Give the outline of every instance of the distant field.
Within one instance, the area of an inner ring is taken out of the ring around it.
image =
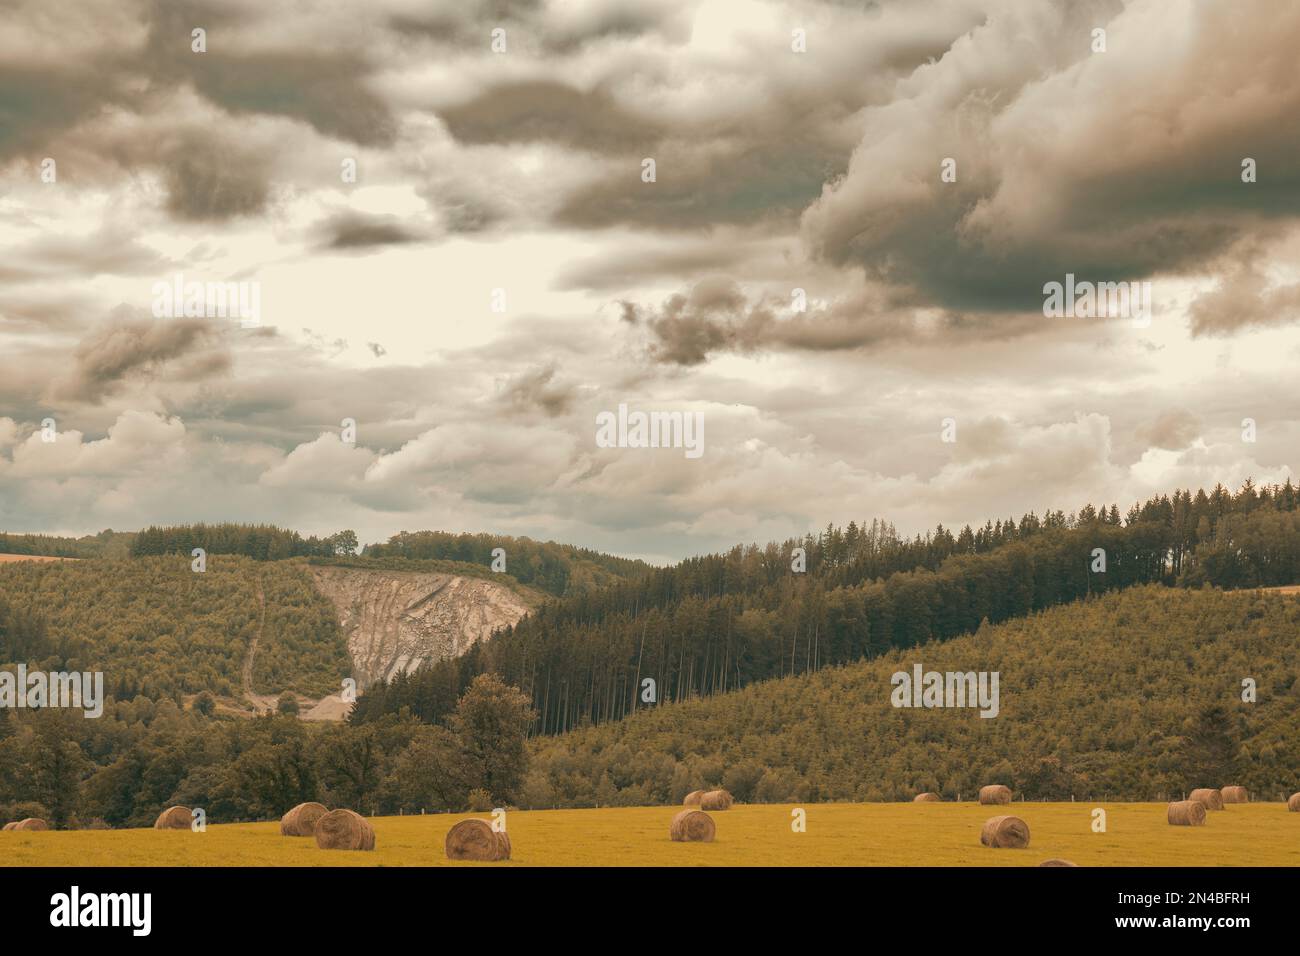
[[[72,560],[78,560],[73,558],[54,556],[34,555],[14,554],[0,553],[0,563],[6,563],[22,561],[29,561],[42,562]]]
[[[509,812],[507,823],[515,858],[508,864],[451,864],[444,858],[443,839],[450,826],[467,815],[375,818],[377,849],[371,852],[320,851],[311,839],[281,838],[277,823],[210,825],[206,833],[129,830],[0,834],[0,865],[182,865],[310,866],[315,865],[426,866],[430,865],[635,866],[727,865],[740,866],[1034,866],[1048,858],[1063,857],[1085,866],[1300,866],[1300,815],[1275,802],[1241,805],[1211,814],[1205,827],[1171,827],[1165,821],[1165,804],[1017,803],[1007,809],[1028,822],[1032,844],[1025,850],[992,850],[979,845],[981,823],[1004,808],[948,803],[944,804],[828,804],[807,806],[807,833],[791,832],[791,805],[752,805],[714,814],[718,837],[713,844],[676,844],[668,839],[668,824],[678,808],[669,807]],[[1092,807],[1107,809],[1108,833],[1090,832]]]

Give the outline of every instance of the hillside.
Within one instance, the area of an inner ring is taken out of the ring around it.
[[[1300,632],[1300,600],[1277,594],[1170,589],[1145,585],[980,629],[977,634],[888,653],[878,659],[760,684],[709,699],[645,708],[627,719],[535,741],[533,765],[522,802],[531,806],[643,805],[678,801],[689,790],[721,783],[744,801],[904,800],[927,790],[967,800],[983,783],[1004,782],[1029,799],[1159,800],[1192,787],[1241,783],[1266,800],[1300,789],[1300,667],[1294,658]],[[966,709],[895,709],[890,702],[892,674],[920,662],[928,671],[1000,671],[1000,715],[987,720]],[[1250,677],[1258,684],[1258,703],[1241,702],[1242,679]]]
[[[106,691],[122,700],[142,694],[153,699],[208,691],[225,698],[245,698],[263,711],[285,690],[310,698],[337,697],[343,677],[353,677],[359,686],[463,651],[498,628],[515,623],[545,596],[478,567],[440,561],[441,572],[376,570],[288,561],[258,561],[241,555],[211,555],[205,573],[193,573],[188,558],[177,556],[67,562],[18,561],[0,564],[0,597],[43,627],[41,639],[23,641],[21,663],[53,670],[100,670],[106,674]],[[0,639],[0,666],[19,663],[18,644],[9,652]],[[341,717],[343,711],[329,707],[314,716]]]
[[[426,674],[358,701],[356,715],[360,720],[406,708],[436,722],[477,674],[492,671],[529,694],[539,715],[535,731],[558,734],[586,723],[620,719],[632,710],[643,679],[654,679],[659,701],[722,693],[760,681],[873,657],[890,650],[971,633],[985,620],[996,623],[1092,595],[1146,583],[1231,588],[1288,585],[1300,581],[1300,500],[1292,485],[1258,488],[1248,481],[1235,495],[1218,486],[1211,493],[1182,491],[1134,506],[1122,521],[1117,507],[1030,515],[953,535],[944,528],[910,542],[899,541],[886,526],[829,528],[818,537],[694,558],[588,595],[555,601],[465,655],[436,665]],[[793,548],[804,548],[807,567],[795,566]]]

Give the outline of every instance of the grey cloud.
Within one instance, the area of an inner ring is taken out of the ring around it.
[[[214,136],[196,134],[184,137],[164,150],[163,168],[168,190],[167,208],[178,219],[192,221],[222,220],[261,213],[269,198],[269,183],[264,160]]]
[[[135,318],[132,310],[119,308],[107,319],[95,327],[79,342],[74,351],[72,376],[61,391],[78,400],[93,401],[112,391],[130,377],[157,374],[166,369],[173,378],[202,379],[227,371],[231,366],[231,358],[219,341],[218,326],[210,319],[169,319]]]
[[[569,411],[576,396],[576,390],[570,385],[556,380],[557,369],[554,363],[546,366],[532,369],[522,372],[505,382],[501,392],[502,400],[512,407],[520,410],[539,409],[550,417],[556,417]]]
[[[1140,436],[1153,447],[1170,450],[1179,450],[1187,447],[1200,432],[1201,424],[1196,416],[1185,410],[1172,410],[1164,413],[1140,432]]]
[[[1192,333],[1196,336],[1228,336],[1243,328],[1276,326],[1300,321],[1300,283],[1275,284],[1259,271],[1257,260],[1252,249],[1224,274],[1215,288],[1196,297],[1188,308]]]
[[[749,297],[737,282],[726,277],[711,277],[651,308],[627,300],[619,301],[620,320],[649,334],[648,355],[660,364],[688,366],[700,365],[717,353],[749,354],[768,351],[807,352],[858,351],[899,344],[942,343],[950,347],[966,340],[994,341],[1041,333],[1045,328],[1040,316],[1028,317],[1013,313],[974,317],[957,311],[923,315],[916,298],[889,286],[872,285],[848,294],[823,307],[795,313],[791,299],[761,294]]]

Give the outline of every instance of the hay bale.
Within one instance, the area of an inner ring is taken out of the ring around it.
[[[696,790],[687,794],[683,802],[683,806],[699,806],[705,791],[701,790]]]
[[[27,818],[12,824],[12,829],[19,831],[44,831],[49,830],[49,826],[44,820],[37,818]]]
[[[733,806],[733,797],[728,791],[720,789],[706,792],[701,796],[700,809],[706,811],[727,811]]]
[[[512,850],[510,839],[506,833],[494,831],[489,821],[473,817],[459,822],[448,831],[445,840],[445,852],[448,859],[491,862],[509,859]]]
[[[713,842],[716,830],[714,822],[708,814],[700,810],[686,809],[677,813],[670,824],[670,839],[675,842]]]
[[[192,830],[193,815],[189,807],[174,806],[165,810],[159,815],[154,824],[154,829],[163,830]]]
[[[940,802],[941,798],[936,794],[932,792],[925,792],[914,796],[913,803]]]
[[[979,792],[979,803],[983,805],[1002,805],[1009,804],[1012,799],[1012,791],[1004,785],[990,785],[981,788]]]
[[[1204,825],[1207,814],[1205,804],[1199,801],[1191,800],[1171,802],[1167,810],[1167,817],[1169,825],[1184,826],[1199,826]]]
[[[988,819],[983,826],[980,839],[983,845],[993,848],[1026,848],[1030,841],[1030,832],[1028,826],[1021,818],[1010,815],[1000,815]]]
[[[294,807],[281,818],[280,831],[282,836],[297,837],[314,837],[316,824],[320,817],[328,813],[328,808],[317,802],[305,802]]]
[[[1287,803],[1289,811],[1294,812],[1300,812],[1300,791],[1290,796]]]
[[[1224,800],[1219,790],[1211,788],[1199,788],[1193,790],[1188,799],[1203,803],[1208,811],[1220,811],[1224,809]]]
[[[375,836],[373,828],[367,820],[353,811],[345,809],[337,809],[320,816],[316,821],[314,833],[318,847],[322,849],[332,849],[370,851],[375,850]]]
[[[1058,867],[1077,868],[1079,864],[1060,858],[1053,858],[1044,861],[1037,865],[1040,867]]]
[[[16,829],[17,825],[17,821],[13,822],[7,823],[3,826],[3,831],[8,831]]]
[[[1221,789],[1221,795],[1224,804],[1243,804],[1249,802],[1249,794],[1246,788],[1241,786],[1226,786]]]

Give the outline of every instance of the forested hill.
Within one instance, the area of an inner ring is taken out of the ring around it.
[[[587,721],[618,720],[634,709],[643,679],[653,679],[659,701],[722,693],[761,680],[809,671],[975,630],[984,618],[995,623],[1089,595],[1142,583],[1233,588],[1294,583],[1300,580],[1300,499],[1293,485],[1259,489],[1249,482],[1234,495],[1223,488],[1157,497],[1121,516],[1117,508],[1084,507],[1070,517],[1059,511],[964,530],[955,537],[945,529],[905,544],[880,526],[829,529],[817,538],[699,558],[587,595],[548,604],[457,660],[443,662],[371,688],[359,701],[352,719],[362,721],[406,707],[424,720],[439,721],[477,673],[496,672],[529,694],[539,715],[535,732],[560,733]],[[805,547],[807,566],[802,574],[792,567],[792,548]]]
[[[743,802],[908,800],[924,790],[970,801],[982,784],[1004,783],[1028,800],[1164,801],[1201,786],[1244,785],[1259,799],[1281,800],[1300,787],[1300,670],[1294,655],[1300,623],[1300,599],[1252,591],[1180,590],[1145,585],[978,630],[977,634],[888,653],[881,658],[753,686],[735,693],[644,709],[627,719],[535,741],[533,762],[521,804],[529,807],[676,804],[690,790],[723,785]],[[988,719],[969,709],[896,709],[890,703],[892,674],[920,663],[927,671],[999,671],[999,715]],[[1242,702],[1243,679],[1255,681],[1257,702]]]

